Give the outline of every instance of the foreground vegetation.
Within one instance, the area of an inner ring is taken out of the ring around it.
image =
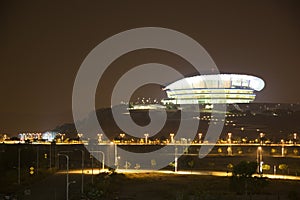
[[[248,189],[246,194],[243,189],[244,185],[240,182],[240,188],[233,184],[232,179],[234,177],[218,177],[208,176],[186,175],[178,175],[155,173],[132,173],[128,174],[108,173],[103,173],[98,175],[95,184],[88,186],[85,196],[85,199],[139,199],[147,200],[154,199],[173,199],[180,200],[191,199],[195,200],[222,199],[254,199],[274,199],[289,200],[298,199],[298,189],[300,185],[300,182],[296,181],[270,180],[266,182],[256,178],[252,179],[248,179]]]

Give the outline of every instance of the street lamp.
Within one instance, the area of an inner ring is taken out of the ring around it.
[[[265,134],[261,132],[260,135],[260,144],[263,144],[263,142]]]
[[[65,154],[58,154],[58,156],[65,156],[66,158],[66,166],[67,164],[66,168],[67,170],[66,179],[66,200],[70,199],[69,198],[69,183],[70,185],[69,180],[69,156]]]
[[[174,168],[175,174],[178,170],[178,158],[177,153],[178,155],[178,149],[176,145],[175,147],[175,161],[174,159],[175,166]]]
[[[70,181],[68,184],[68,188],[69,186],[69,185],[73,183],[73,184],[77,182],[75,181]]]
[[[78,133],[77,135],[80,140],[81,140],[81,139],[83,135],[82,133]]]
[[[229,132],[227,135],[228,135],[228,145],[229,143],[227,150],[229,156],[232,156],[233,155],[231,143],[232,143],[232,133]]]
[[[19,186],[21,182],[20,180],[21,172],[20,166],[21,164],[21,150],[23,149],[19,148],[18,149],[18,182]]]
[[[229,132],[228,135],[228,143],[231,144],[232,142],[232,138],[231,140],[232,135],[233,134]]]
[[[24,149],[18,148],[18,183],[20,186],[21,182],[21,151],[28,148],[26,146]]]
[[[297,142],[297,133],[294,133],[293,136],[295,146]]]
[[[125,135],[126,134],[123,133],[119,134],[121,138],[121,141],[123,144]]]
[[[102,155],[102,170],[104,170],[105,162],[105,155],[103,151],[98,150],[96,151],[91,151],[91,153],[97,152],[95,153],[101,153]],[[99,157],[99,163],[100,161],[100,155]],[[99,168],[99,172],[100,174],[100,170]]]
[[[144,134],[145,138],[145,144],[149,143],[148,142],[148,138],[149,134],[147,133]]]
[[[36,170],[38,176],[39,170],[39,146],[37,146],[36,155],[36,167],[37,169]]]
[[[202,133],[198,133],[199,141],[199,143],[202,143],[202,140],[201,142],[202,138]]]
[[[52,142],[50,142],[49,147],[49,168],[51,171],[52,167],[52,158],[51,160],[52,154]]]
[[[282,138],[281,140],[282,147],[281,150],[281,156],[284,157],[285,151],[285,147],[284,146],[285,142]]]
[[[260,145],[257,150],[257,158],[258,168],[258,172],[261,176],[262,174],[262,163],[263,165],[262,156],[262,148]]]
[[[103,151],[97,151],[102,154],[102,170],[104,170],[104,167],[105,163],[104,165],[105,159],[105,155]],[[99,159],[100,161],[100,158]]]
[[[100,144],[102,142],[102,138],[103,134],[97,134],[98,138],[98,144]]]
[[[170,133],[171,143],[174,143],[174,133]]]
[[[78,138],[78,142],[82,143],[83,141],[82,140],[83,134],[82,133],[79,133],[77,134]]]
[[[84,183],[84,150],[78,149],[73,149],[76,151],[81,151],[81,155],[82,161],[81,166],[82,170],[81,175],[81,192],[83,195],[84,191],[84,185],[83,187]]]
[[[118,166],[118,158],[117,153],[118,155],[117,151],[117,147],[118,149],[117,144],[116,142],[114,145],[114,152],[115,156],[114,154],[115,159],[115,163],[114,164],[117,169]]]
[[[92,185],[93,183],[93,179],[94,177],[93,178],[94,172],[93,163],[94,161],[93,160],[94,158],[92,154],[90,154],[91,161],[92,173]],[[91,151],[90,153],[92,153]]]

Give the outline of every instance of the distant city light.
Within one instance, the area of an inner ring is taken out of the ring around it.
[[[42,134],[42,139],[47,141],[52,142],[55,138],[57,134],[57,132],[48,131]]]

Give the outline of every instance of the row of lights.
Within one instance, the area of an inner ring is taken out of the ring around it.
[[[262,145],[263,141],[264,143],[265,133],[262,132],[260,133],[259,134],[259,140]],[[103,141],[103,134],[101,133],[102,134],[97,134],[98,138],[98,143],[102,143]],[[174,133],[170,133],[170,143],[174,143],[175,141],[174,137],[175,135]],[[149,143],[149,135],[150,134],[146,133],[144,135],[145,142],[143,143]],[[28,133],[28,136],[34,136],[32,137],[39,136],[40,138],[41,134],[42,133]],[[232,133],[229,133],[227,134],[228,138],[228,143],[232,143]],[[202,141],[203,134],[202,133],[198,133],[198,142],[201,143]],[[124,139],[126,135],[125,133],[120,133],[119,135],[122,141]],[[65,135],[65,134],[58,133],[57,135],[59,136],[62,141]],[[293,139],[295,143],[297,139],[297,133],[293,133]],[[83,134],[82,133],[78,133],[79,140],[83,138]],[[242,126],[240,130],[242,131],[246,130]],[[285,140],[281,139],[281,143],[285,143]],[[256,130],[259,131],[259,130],[260,129]]]

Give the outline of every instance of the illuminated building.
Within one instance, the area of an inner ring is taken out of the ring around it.
[[[166,86],[164,89],[166,91],[168,98],[162,100],[162,104],[209,104],[224,103],[228,104],[239,103],[249,103],[253,101],[256,96],[255,91],[261,91],[265,85],[264,81],[260,78],[253,76],[249,75],[231,74],[214,74],[210,75],[200,75],[181,79]]]
[[[57,132],[49,131],[45,132],[42,134],[42,139],[47,141],[52,142],[56,136],[57,134]]]

